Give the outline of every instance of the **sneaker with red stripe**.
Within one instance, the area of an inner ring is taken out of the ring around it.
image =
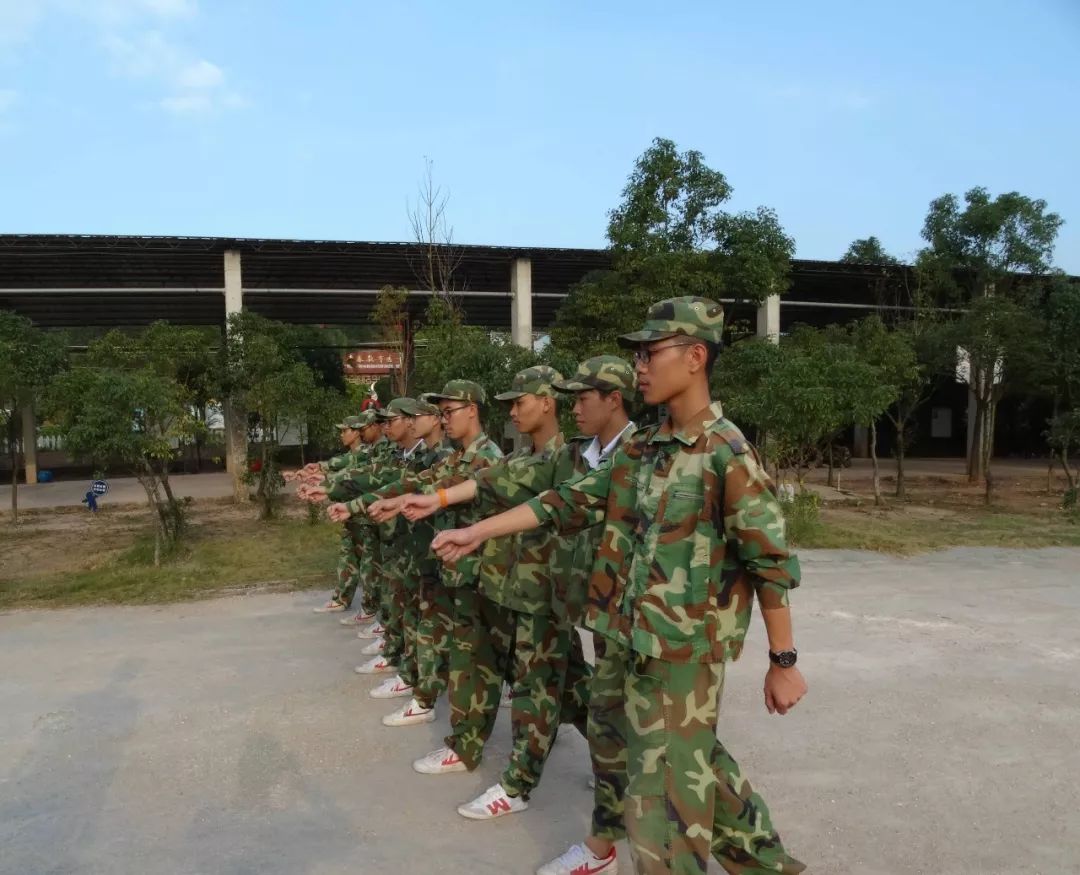
[[[374,674],[387,672],[395,670],[395,668],[384,655],[380,655],[374,657],[366,663],[355,668],[355,672],[359,674]]]
[[[369,639],[383,637],[386,628],[379,622],[376,622],[369,627],[360,629],[357,634],[357,637],[361,639]]]
[[[368,614],[358,610],[357,612],[346,617],[341,618],[339,621],[343,626],[353,626],[364,625],[370,622],[374,619],[375,614]]]
[[[413,697],[406,705],[394,712],[381,718],[383,725],[390,727],[406,726],[433,722],[435,718],[434,708],[423,708]]]
[[[521,812],[528,808],[528,802],[519,797],[510,796],[505,790],[501,784],[496,784],[472,801],[458,807],[458,813],[465,818],[476,820],[491,820],[510,814]]]
[[[399,675],[385,681],[381,684],[370,691],[369,696],[376,699],[388,699],[412,696],[412,687],[403,681]]]
[[[555,859],[537,869],[536,875],[602,875],[617,875],[617,859],[614,847],[605,858],[597,858],[584,843],[573,845],[565,852]]]
[[[467,771],[467,767],[454,750],[447,747],[442,747],[413,762],[413,767],[416,772],[423,774],[443,774]]]

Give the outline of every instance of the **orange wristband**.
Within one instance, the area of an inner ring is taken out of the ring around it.
[[[440,489],[436,491],[439,498],[440,507],[445,508],[448,506],[448,500],[447,493],[445,489]]]

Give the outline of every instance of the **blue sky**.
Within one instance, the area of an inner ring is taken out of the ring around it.
[[[795,239],[801,258],[837,258],[853,238],[875,234],[901,258],[915,252],[928,202],[937,195],[979,185],[1041,197],[1066,219],[1055,261],[1080,275],[1080,62],[1080,4],[1074,0],[874,3],[596,2],[348,2],[344,0],[0,0],[0,231],[218,235],[377,240],[410,239],[407,204],[430,156],[436,179],[452,194],[449,210],[457,242],[566,246],[603,246],[607,210],[616,203],[634,158],[658,135],[699,150],[734,185],[733,210],[771,205]]]

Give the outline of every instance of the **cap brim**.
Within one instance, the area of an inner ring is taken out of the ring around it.
[[[511,401],[522,397],[528,393],[517,391],[508,391],[496,395],[495,399],[499,401]]]
[[[431,403],[435,403],[439,401],[459,401],[469,403],[475,403],[468,399],[460,396],[446,395],[435,393],[425,393],[421,396],[422,399]]]
[[[340,430],[342,430],[348,428],[352,428],[352,426],[349,426],[343,423],[338,423],[335,427]]]
[[[551,384],[557,391],[567,393],[574,393],[588,390],[593,388],[597,388],[578,381],[569,380],[565,381],[557,381]]]
[[[654,342],[672,337],[678,336],[680,332],[669,332],[650,330],[644,330],[620,336],[618,340],[619,345],[625,348],[634,347],[644,343]]]

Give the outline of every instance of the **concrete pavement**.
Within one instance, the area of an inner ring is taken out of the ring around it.
[[[173,606],[15,612],[0,617],[0,874],[5,875],[355,875],[359,873],[527,873],[583,834],[590,809],[585,742],[572,730],[563,733],[529,811],[491,823],[468,823],[454,808],[495,782],[509,745],[504,710],[487,758],[477,774],[430,777],[413,773],[410,760],[439,745],[445,726],[445,703],[435,724],[399,729],[382,728],[379,717],[395,705],[366,697],[375,681],[354,675],[361,644],[333,618],[310,613],[322,593],[251,595]],[[1080,872],[1080,733],[1080,551],[960,549],[908,560],[848,552],[808,552],[804,587],[793,595],[797,637],[811,694],[789,717],[768,717],[760,701],[766,643],[757,617],[745,657],[729,671],[720,735],[769,802],[785,843],[819,875],[1055,875]]]

